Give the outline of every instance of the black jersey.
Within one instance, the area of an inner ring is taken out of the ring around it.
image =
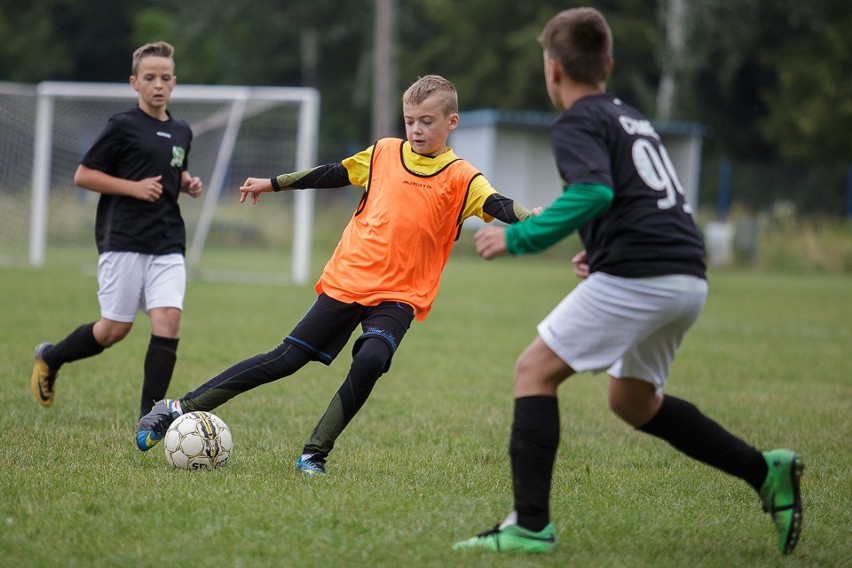
[[[704,248],[682,188],[670,159],[651,123],[637,110],[625,104],[610,93],[585,97],[577,101],[557,118],[552,128],[552,142],[558,168],[566,186],[578,183],[601,184],[613,189],[614,195],[611,207],[603,214],[591,220],[579,229],[591,271],[600,271],[617,276],[633,278],[677,274],[683,274],[705,277]]]
[[[186,170],[192,137],[191,129],[184,121],[171,118],[161,121],[147,114],[138,107],[112,116],[99,137],[83,158],[82,165],[120,178],[135,181],[160,175],[163,191],[159,199],[152,203],[125,196],[101,194],[97,209],[95,233],[99,253],[114,251],[153,254],[185,253],[186,231],[178,203],[182,172]]]

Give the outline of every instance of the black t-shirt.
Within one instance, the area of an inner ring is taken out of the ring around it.
[[[147,114],[138,107],[112,116],[100,136],[81,161],[81,165],[121,178],[134,181],[160,175],[163,192],[158,200],[152,203],[125,196],[101,194],[97,209],[95,233],[99,253],[110,251],[158,254],[185,253],[186,231],[178,203],[182,172],[187,169],[187,161],[193,134],[186,122],[170,118],[163,122]]]
[[[584,96],[558,117],[552,128],[552,143],[559,171],[566,185],[580,183],[601,184],[613,188],[614,198],[609,210],[580,227],[579,232],[587,253],[590,270],[629,278],[682,274],[705,277],[704,247],[671,160],[650,122],[637,110],[627,105],[611,94]]]

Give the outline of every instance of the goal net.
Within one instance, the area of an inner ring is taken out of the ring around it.
[[[304,284],[309,277],[314,191],[290,191],[257,207],[239,204],[237,187],[249,176],[263,177],[315,166],[318,128],[319,96],[315,89],[260,87],[177,85],[168,107],[173,116],[187,121],[194,133],[188,170],[203,181],[206,189],[199,200],[182,194],[179,202],[187,227],[187,265],[190,276],[209,279]],[[73,186],[73,175],[80,161],[112,115],[136,105],[136,94],[128,84],[45,82],[36,86],[0,83],[0,265],[58,266],[76,265],[95,269],[97,257],[94,242],[95,210],[99,194]]]

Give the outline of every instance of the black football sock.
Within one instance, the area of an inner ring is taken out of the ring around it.
[[[666,395],[658,412],[650,421],[637,429],[666,441],[678,450],[695,459],[744,480],[758,492],[765,479],[768,469],[761,452],[729,432],[713,420],[703,415],[697,407],[687,401]]]
[[[542,530],[549,522],[549,504],[553,467],[560,437],[560,426],[558,398],[549,396],[530,396],[516,399],[514,405],[514,416],[509,447],[512,472],[515,508],[520,526],[536,532]]]
[[[155,403],[165,397],[172,377],[177,357],[176,353],[179,342],[179,338],[169,338],[158,336],[152,334],[149,343],[144,362],[144,376],[140,404],[141,412],[140,416],[144,416],[149,413]]]
[[[63,364],[97,355],[103,352],[105,347],[98,343],[93,333],[94,323],[81,325],[47,351],[44,355],[45,361],[52,371],[57,371]]]

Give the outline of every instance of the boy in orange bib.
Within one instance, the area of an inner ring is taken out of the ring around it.
[[[393,356],[413,320],[425,320],[436,297],[442,272],[464,220],[474,215],[489,223],[495,218],[509,224],[530,216],[531,211],[497,192],[480,172],[446,146],[449,134],[459,123],[456,88],[443,77],[431,75],[420,78],[406,90],[402,100],[407,140],[384,138],[365,150],[341,161],[271,178],[248,178],[240,189],[242,203],[249,195],[256,204],[262,193],[311,188],[364,187],[363,196],[316,285],[317,300],[304,317],[276,348],[236,364],[178,400],[163,400],[138,424],[137,445],[143,452],[157,444],[173,420],[184,412],[214,409],[242,392],[292,374],[312,360],[329,365],[343,348],[358,325],[363,330],[354,345],[350,371],[309,438],[295,466],[307,475],[324,474],[326,459],[338,437],[366,401],[379,377],[389,369]]]

